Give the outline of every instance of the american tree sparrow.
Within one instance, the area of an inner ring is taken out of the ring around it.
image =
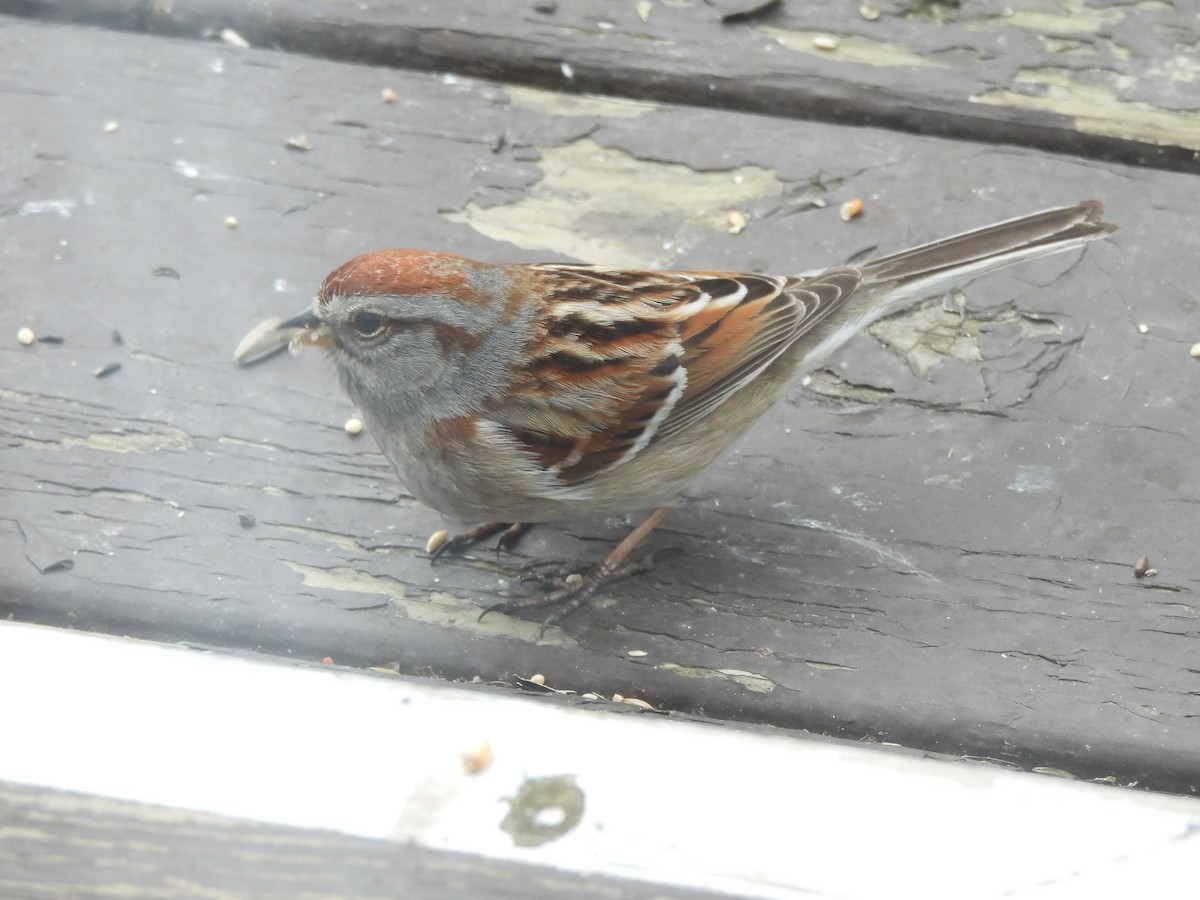
[[[776,401],[797,375],[810,371],[857,331],[910,302],[938,294],[996,268],[1069,249],[1109,234],[1117,227],[1101,220],[1102,203],[1090,201],[1017,218],[853,266],[840,266],[802,277],[711,271],[647,272],[562,264],[490,265],[428,250],[384,250],[356,257],[328,274],[311,308],[238,349],[244,363],[271,343],[290,339],[327,347],[345,387],[412,496],[443,514],[488,523],[450,540],[441,550],[459,551],[484,536],[503,531],[502,544],[510,545],[533,523],[651,510],[643,522],[578,583],[545,595],[512,599],[496,606],[507,610],[561,603],[559,617],[582,603],[619,570],[633,547],[665,517],[683,490]]]

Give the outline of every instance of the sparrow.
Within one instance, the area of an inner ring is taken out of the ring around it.
[[[1099,201],[1086,201],[994,224],[856,265],[837,266],[805,275],[772,275],[719,271],[639,271],[570,264],[486,264],[442,252],[402,249],[368,252],[337,267],[326,277],[309,309],[286,321],[270,320],[248,335],[235,355],[246,365],[287,341],[326,347],[343,385],[410,494],[450,518],[486,523],[449,540],[436,554],[461,551],[484,537],[502,532],[501,545],[509,548],[533,524],[648,510],[645,519],[579,582],[545,594],[513,598],[483,611],[559,605],[547,624],[583,604],[602,584],[624,571],[629,553],[678,504],[681,493],[777,401],[797,377],[819,366],[856,332],[916,301],[938,295],[997,268],[1077,247],[1114,232]]]

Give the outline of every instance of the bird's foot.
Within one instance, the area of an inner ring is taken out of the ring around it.
[[[568,583],[563,587],[554,590],[509,598],[489,606],[480,613],[480,619],[492,612],[514,613],[522,610],[555,607],[541,624],[539,639],[547,629],[587,603],[601,587],[630,576],[650,571],[652,555],[643,560],[629,561],[611,568],[604,560],[582,576],[568,577]]]
[[[502,551],[512,551],[522,538],[534,527],[531,523],[487,522],[451,537],[430,553],[431,565],[445,554],[459,555],[487,538],[500,534],[496,547],[497,556]]]

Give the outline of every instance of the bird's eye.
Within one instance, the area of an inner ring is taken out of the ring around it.
[[[384,317],[378,314],[364,311],[360,311],[352,318],[352,324],[355,330],[363,337],[370,337],[376,335],[382,329],[384,322]]]

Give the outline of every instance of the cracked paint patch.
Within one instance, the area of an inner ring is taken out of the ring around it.
[[[57,452],[82,447],[112,453],[151,453],[163,450],[191,450],[194,445],[191,436],[181,429],[170,427],[146,432],[117,433],[113,432],[98,432],[83,436],[69,436],[57,441],[45,441],[28,438],[21,440],[24,446]]]
[[[464,224],[493,239],[505,241],[526,249],[557,252],[586,262],[621,267],[665,268],[687,246],[710,234],[728,231],[727,211],[760,198],[779,195],[783,187],[772,171],[749,165],[726,171],[700,172],[685,165],[644,160],[586,138],[544,151],[538,164],[544,175],[524,198],[513,203],[484,208],[471,201],[462,210],[444,214],[449,221]]]
[[[1015,324],[1023,338],[1045,339],[1060,336],[1063,328],[1051,319],[1015,309],[1008,309],[988,318],[977,317],[959,307],[951,309],[940,299],[933,299],[883,319],[869,327],[868,332],[906,360],[914,374],[922,376],[948,360],[954,359],[966,362],[979,362],[985,358],[979,343],[980,334],[986,329]],[[890,397],[891,392],[863,386],[848,385],[857,399],[875,402]]]
[[[1190,53],[1186,55],[1174,56],[1159,62],[1147,69],[1146,74],[1151,77],[1158,77],[1179,83],[1194,83],[1200,79],[1200,59],[1197,59],[1196,52],[1200,47],[1200,41],[1187,47]]]
[[[560,92],[510,85],[506,90],[513,105],[552,116],[575,117],[620,118],[637,118],[654,112],[658,107],[654,104],[641,101],[612,98],[589,94],[568,94]]]
[[[832,61],[858,63],[881,67],[931,67],[946,68],[946,64],[931,59],[904,45],[879,41],[855,35],[837,35],[837,48],[832,50],[819,48],[814,40],[829,36],[827,32],[804,31],[763,26],[755,29],[790,50]]]
[[[1059,486],[1057,474],[1053,468],[1043,465],[1019,465],[1014,477],[1007,486],[1008,491],[1026,494],[1042,494],[1057,490]]]
[[[940,299],[927,302],[874,323],[867,331],[888,347],[904,357],[915,374],[923,375],[950,358],[976,363],[983,358],[978,343],[978,337],[981,320],[948,308]]]
[[[371,551],[353,538],[347,535],[299,526],[287,525],[279,525],[279,529],[334,546],[344,551],[355,554],[365,554]]]
[[[669,663],[665,663],[657,667],[663,670],[670,671],[683,677],[704,679],[713,678],[722,678],[733,682],[755,693],[771,693],[777,686],[775,682],[763,675],[743,670],[729,669],[717,669],[699,666],[687,666]]]
[[[1175,111],[1158,108],[1142,102],[1120,100],[1114,88],[1080,82],[1073,72],[1061,69],[1024,69],[1014,79],[1014,83],[1032,86],[1038,89],[1035,94],[1003,88],[993,89],[972,97],[973,102],[984,104],[1050,112],[1072,118],[1075,128],[1080,132],[1164,146],[1176,146],[1200,152],[1200,118],[1192,111]]]
[[[394,578],[374,575],[351,567],[320,568],[284,560],[284,564],[301,576],[305,586],[323,590],[333,590],[387,597],[394,608],[410,620],[479,635],[495,636],[499,633],[529,641],[548,645],[575,646],[574,642],[560,629],[547,627],[543,635],[540,623],[523,621],[495,611],[482,622],[478,620],[482,609],[477,602],[440,591],[434,591],[420,597],[408,597],[408,585]]]
[[[890,400],[894,395],[893,390],[850,382],[835,372],[828,369],[821,369],[810,374],[804,382],[805,388],[822,396],[862,403],[877,404]]]
[[[1046,52],[1062,55],[1092,57],[1097,56],[1099,51],[1093,42],[1047,35],[1039,34],[1038,38]],[[1128,51],[1108,42],[1104,47],[1118,59],[1127,59],[1129,55]]]
[[[1099,8],[1090,6],[1082,0],[1061,0],[1055,12],[1009,8],[1001,15],[963,23],[968,29],[983,30],[998,27],[1015,27],[1036,32],[1062,35],[1074,33],[1097,34],[1111,29],[1126,17],[1126,10],[1118,6]]]
[[[912,394],[885,381],[883,386],[863,377],[853,381],[836,367],[826,367],[810,373],[800,382],[805,389],[821,396],[863,404],[910,403],[926,408],[994,413],[1028,397],[1046,373],[1054,370],[1067,352],[1080,339],[1052,317],[1009,307],[993,315],[977,316],[960,308],[946,308],[940,300],[931,300],[871,325],[869,333],[905,362],[913,376],[936,386],[938,380],[930,374],[943,364],[953,364],[978,373],[977,382],[970,392],[933,390],[933,397]]]

